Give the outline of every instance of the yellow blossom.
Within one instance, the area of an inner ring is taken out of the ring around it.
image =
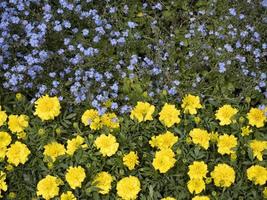
[[[258,128],[263,127],[266,120],[265,112],[264,111],[257,108],[251,108],[249,112],[248,114],[247,112],[247,117],[249,121],[249,124],[252,126],[256,126]]]
[[[166,103],[165,103],[160,113],[159,114],[159,119],[161,122],[163,124],[168,127],[170,127],[174,125],[176,123],[178,124],[180,121],[179,114],[180,116],[180,110],[177,110],[174,105]]]
[[[113,155],[117,152],[119,145],[119,143],[117,143],[116,139],[113,135],[109,134],[109,135],[102,134],[98,137],[97,137],[94,143],[98,150],[99,148],[100,152],[103,156],[107,156],[109,157]]]
[[[203,108],[202,107],[202,106],[200,102],[200,98],[198,96],[194,96],[194,95],[189,94],[187,95],[183,98],[181,107],[184,109],[184,113],[188,113],[192,115],[197,114],[197,109]]]
[[[123,164],[127,166],[129,169],[129,170],[133,170],[136,164],[137,165],[139,164],[138,157],[136,153],[136,152],[131,151],[131,152],[124,156],[123,159]]]
[[[9,147],[6,153],[6,155],[8,159],[7,162],[16,166],[18,166],[20,163],[23,164],[28,160],[28,157],[31,152],[30,151],[26,145],[18,141],[17,141]]]
[[[28,116],[24,115],[10,115],[8,119],[9,119],[8,124],[8,126],[11,131],[11,132],[16,133],[24,131],[24,129],[28,127],[29,123],[28,122]]]
[[[83,168],[80,166],[76,167],[69,167],[65,176],[66,180],[72,189],[79,188],[81,187],[82,183],[84,180],[86,176],[84,168]]]
[[[266,183],[267,179],[267,170],[266,168],[259,165],[255,165],[251,166],[251,167],[247,169],[247,175],[248,179],[254,183],[255,185],[259,184],[257,185],[264,185]]]
[[[6,111],[2,110],[1,109],[1,105],[0,108],[0,127],[6,122],[7,118],[7,116]]]
[[[191,130],[189,134],[192,139],[193,143],[196,144],[200,145],[202,147],[207,150],[209,146],[210,135],[209,134],[207,131],[199,128],[193,128],[195,129]]]
[[[76,150],[82,146],[84,142],[84,138],[78,135],[78,136],[72,139],[67,141],[67,148],[66,153],[69,155],[73,155]]]
[[[59,192],[59,188],[60,182],[59,184],[58,178],[55,177],[50,175],[47,175],[47,176],[38,182],[37,187],[37,194],[38,196],[42,196],[45,200],[49,200],[57,196],[58,196]]]
[[[216,120],[217,118],[220,122],[221,127],[222,126],[224,125],[228,125],[232,123],[233,122],[233,118],[236,114],[239,111],[235,108],[234,108],[230,105],[225,105],[221,107],[216,111],[215,117],[216,115]]]
[[[94,177],[93,183],[99,190],[98,192],[101,194],[108,194],[111,188],[111,184],[113,179],[111,175],[107,172],[103,172],[105,171],[98,173],[95,178]]]
[[[64,155],[66,151],[64,145],[61,144],[56,142],[52,142],[44,146],[44,156],[49,157],[51,158],[53,162],[57,159],[57,157]]]
[[[204,183],[203,179],[199,178],[195,179],[194,177],[194,179],[190,179],[188,183],[187,184],[188,189],[190,192],[190,193],[194,194],[192,193],[198,194],[202,192],[204,189],[205,191],[205,181]]]
[[[156,147],[160,149],[172,148],[173,145],[178,141],[178,137],[176,136],[174,136],[174,134],[168,131],[166,133],[158,135],[159,136],[153,136],[149,142],[149,143],[151,146],[152,147]]]
[[[118,196],[124,200],[134,200],[138,198],[138,193],[139,193],[141,189],[141,185],[139,179],[133,176],[128,176],[130,177],[126,177],[122,178],[117,184],[117,188],[116,186]]]
[[[245,126],[247,127],[242,127],[241,130],[241,135],[244,136],[248,136],[252,131],[249,126]]]
[[[40,97],[39,99],[35,101],[35,110],[34,115],[36,115],[43,121],[48,120],[52,120],[60,114],[60,110],[61,108],[59,100],[57,97],[50,97],[47,95]]]
[[[0,171],[0,199],[2,197],[1,194],[2,191],[7,191],[8,186],[7,185],[5,180],[6,178],[6,174],[2,171]]]
[[[137,104],[133,110],[131,112],[130,118],[133,119],[137,119],[138,121],[139,122],[146,121],[150,120],[149,121],[153,120],[152,114],[154,113],[155,108],[156,107],[146,102],[137,102]]]
[[[112,129],[119,128],[119,121],[117,115],[114,113],[106,113],[101,117],[101,121],[102,125],[106,126],[107,127]]]
[[[77,200],[77,199],[71,191],[67,191],[67,192],[61,194],[60,199],[61,200]]]
[[[226,164],[218,164],[211,173],[211,177],[213,178],[214,182],[214,184],[218,187],[230,187],[235,181],[235,173],[234,169],[230,166]]]
[[[101,128],[102,127],[101,120],[101,119],[97,110],[93,109],[88,109],[90,110],[86,110],[83,114],[81,118],[82,123],[86,126],[91,126],[89,127],[93,130],[97,130]]]
[[[174,166],[174,165],[176,161],[174,152],[170,149],[162,149],[164,150],[157,151],[155,155],[155,157],[152,164],[155,169],[160,171],[160,173],[165,173]]]
[[[206,164],[202,161],[195,161],[189,166],[189,170],[188,174],[191,180],[192,179],[196,179],[205,178],[207,173],[208,173],[207,164]]]
[[[218,142],[217,144],[218,148],[218,152],[223,155],[226,154],[231,154],[235,152],[234,148],[236,148],[237,144],[237,138],[235,136],[231,135],[224,134],[224,135],[219,136]]]
[[[252,140],[249,145],[253,152],[253,156],[257,158],[258,160],[262,161],[263,159],[263,153],[266,149],[267,151],[267,141]]]
[[[6,147],[10,144],[12,139],[10,135],[6,132],[4,131],[0,131],[0,148]]]

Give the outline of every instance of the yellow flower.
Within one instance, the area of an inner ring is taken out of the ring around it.
[[[1,105],[0,108],[0,127],[6,122],[7,118],[7,116],[6,111],[2,110],[1,109]]]
[[[125,177],[120,180],[117,184],[117,188],[116,186],[118,196],[124,200],[133,200],[137,199],[139,193],[141,189],[141,185],[139,179],[133,176],[128,176],[130,177]]]
[[[260,185],[264,185],[266,183],[267,179],[267,169],[264,167],[258,165],[255,165],[251,166],[251,167],[247,169],[247,175],[248,179],[254,183],[255,185],[259,184]]]
[[[2,196],[1,195],[1,191],[7,191],[7,187],[8,189],[6,182],[5,183],[6,175],[3,171],[0,171],[0,199]]]
[[[105,171],[98,173],[95,178],[94,177],[93,183],[99,190],[98,192],[101,194],[108,194],[111,188],[111,184],[113,179],[111,175],[107,172],[103,172]]]
[[[190,179],[188,183],[187,184],[188,189],[190,192],[190,193],[194,194],[192,193],[198,194],[202,192],[204,189],[205,191],[205,181],[204,183],[203,179],[199,179],[198,177],[197,179],[193,178],[195,179]]]
[[[8,159],[7,161],[11,164],[18,166],[20,163],[23,164],[28,160],[28,156],[31,152],[30,151],[25,144],[22,143],[18,141],[17,141],[13,144],[11,144],[10,148],[8,148],[6,155]]]
[[[235,152],[236,151],[232,149],[237,146],[237,138],[232,135],[229,135],[225,134],[220,136],[219,137],[217,145],[218,147],[218,152],[223,155],[226,154],[231,154]]]
[[[166,133],[158,135],[159,136],[153,136],[149,142],[151,146],[152,147],[156,147],[160,149],[172,148],[173,145],[178,141],[178,137],[176,136],[174,136],[174,134],[168,131]]]
[[[34,115],[36,115],[43,121],[48,120],[52,120],[60,114],[60,110],[61,108],[59,100],[57,97],[50,97],[47,95],[40,97],[39,99],[35,101],[35,110]]]
[[[100,117],[98,111],[94,109],[88,109],[90,110],[86,110],[83,114],[81,118],[82,123],[86,126],[91,126],[89,127],[93,130],[97,130],[101,128],[102,126]]]
[[[183,98],[181,107],[184,109],[184,113],[188,113],[192,115],[197,114],[197,109],[203,108],[202,107],[202,106],[200,102],[200,98],[198,96],[194,96],[194,95],[189,94],[187,95]]]
[[[129,170],[133,170],[136,164],[137,165],[139,164],[138,157],[136,153],[136,152],[131,151],[131,152],[124,156],[123,159],[123,164],[127,166],[129,169]]]
[[[209,200],[211,199],[207,196],[196,196],[191,199],[193,200]]]
[[[146,102],[137,102],[137,104],[133,110],[131,112],[130,118],[133,119],[137,119],[139,123],[140,122],[150,120],[150,121],[153,120],[152,114],[154,113],[155,108],[156,107]]]
[[[7,149],[7,147],[1,147],[0,150],[0,162],[4,160],[6,155]]]
[[[10,135],[6,132],[2,131],[0,131],[0,148],[6,147],[10,144],[12,140]]]
[[[10,132],[16,133],[24,131],[24,129],[28,127],[28,116],[24,115],[11,115],[10,114],[8,123],[9,129],[12,131]]]
[[[234,121],[232,120],[234,116],[235,116],[238,111],[235,107],[234,109],[231,105],[225,105],[221,107],[216,111],[215,117],[216,115],[216,119],[217,119],[221,122],[219,123],[222,127],[224,125],[228,125],[232,123]]]
[[[84,168],[83,168],[80,166],[76,167],[69,167],[65,176],[66,180],[72,189],[79,188],[80,188],[82,183],[84,180],[86,176]]]
[[[47,176],[38,182],[37,187],[37,194],[38,196],[42,196],[45,200],[49,200],[55,197],[59,194],[59,186],[60,184],[58,178],[55,177],[50,175],[47,175]]]
[[[155,157],[152,164],[155,169],[160,171],[160,173],[165,173],[174,166],[174,165],[176,161],[174,152],[170,149],[164,149],[157,152],[156,151]]]
[[[44,146],[44,156],[49,157],[51,158],[53,162],[57,159],[57,157],[64,155],[66,151],[64,145],[61,144],[56,142],[52,142]]]
[[[175,198],[171,197],[166,197],[164,198],[160,199],[162,200],[177,200]]]
[[[108,156],[109,157],[113,155],[117,152],[119,145],[120,144],[116,142],[116,138],[112,135],[110,134],[108,135],[102,134],[98,137],[97,137],[94,143],[98,150],[99,149],[100,149],[100,153],[104,156]]]
[[[249,126],[245,126],[247,127],[242,127],[241,130],[241,135],[244,136],[248,136],[252,131]]]
[[[160,113],[159,114],[159,119],[165,126],[170,127],[174,125],[176,123],[178,124],[180,121],[179,114],[180,116],[180,111],[175,108],[175,105],[170,104],[166,103],[165,103]]]
[[[208,173],[207,165],[202,161],[194,161],[193,164],[192,163],[189,167],[189,171],[188,174],[191,180],[192,179],[196,179],[205,178],[207,173]]]
[[[67,149],[66,153],[70,155],[73,155],[76,150],[82,146],[84,142],[84,138],[78,135],[77,137],[67,141]]]
[[[211,177],[213,178],[214,182],[214,184],[218,187],[229,187],[234,183],[235,179],[235,173],[234,169],[230,166],[226,164],[218,164],[211,173]]]
[[[253,156],[257,158],[258,160],[262,161],[263,159],[263,153],[266,149],[267,151],[267,141],[252,140],[249,145],[253,152]]]
[[[247,117],[249,121],[249,124],[252,126],[256,126],[258,128],[263,127],[266,120],[265,112],[264,111],[257,108],[251,108],[249,112],[248,114],[247,112]]]
[[[68,191],[66,192],[62,194],[61,193],[60,200],[77,200],[77,199],[71,191]]]
[[[194,129],[190,131],[189,135],[190,135],[194,144],[198,144],[199,145],[205,149],[208,149],[209,145],[210,136],[208,132],[205,130],[198,128],[194,128]]]
[[[101,117],[101,121],[102,125],[107,126],[107,127],[112,129],[119,128],[119,121],[117,115],[114,113],[106,113]]]

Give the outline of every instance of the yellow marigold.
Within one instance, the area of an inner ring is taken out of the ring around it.
[[[77,200],[77,199],[71,191],[68,191],[66,192],[62,194],[61,193],[60,200]]]
[[[28,157],[31,152],[30,151],[26,145],[18,141],[17,140],[14,144],[10,144],[12,145],[8,148],[6,155],[8,159],[7,161],[11,164],[18,166],[20,163],[23,164],[28,160]]]
[[[204,183],[203,179],[199,178],[195,179],[194,177],[194,179],[190,179],[187,184],[188,189],[190,192],[190,193],[194,194],[192,193],[198,194],[202,192],[204,189],[205,191],[205,181]]]
[[[43,121],[48,120],[52,120],[60,114],[60,110],[61,108],[59,100],[57,97],[50,97],[47,95],[40,97],[39,99],[35,101],[35,110],[34,115],[36,115]]]
[[[24,129],[28,127],[29,123],[28,122],[28,116],[24,115],[10,115],[8,119],[9,119],[8,123],[9,129],[12,131],[10,132],[16,133],[24,131]]]
[[[249,124],[252,126],[256,126],[258,128],[263,127],[266,120],[265,112],[264,111],[257,108],[251,108],[249,112],[248,114],[247,112],[247,117],[249,121]]]
[[[192,115],[197,114],[197,109],[203,108],[202,107],[202,105],[201,105],[199,96],[196,96],[189,94],[187,95],[183,98],[181,107],[184,109],[184,113],[188,113]]]
[[[164,198],[160,199],[162,200],[177,200],[175,198],[171,197],[166,197]]]
[[[51,158],[53,162],[57,159],[57,157],[64,155],[66,151],[64,145],[61,144],[54,141],[55,142],[52,142],[44,146],[44,156],[49,157]]]
[[[211,199],[207,196],[196,196],[191,199],[193,200],[209,200]]]
[[[155,106],[152,105],[146,102],[137,102],[137,104],[133,110],[131,112],[130,118],[133,119],[137,119],[139,123],[140,122],[150,120],[150,121],[153,120],[152,114],[153,114],[155,110]]]
[[[245,126],[247,127],[242,127],[241,130],[241,135],[244,136],[248,136],[252,131],[249,126]]]
[[[259,184],[260,185],[264,185],[266,183],[267,179],[267,170],[266,168],[259,165],[255,165],[251,166],[251,167],[247,169],[247,175],[248,179],[254,183],[255,185]]]
[[[208,149],[209,145],[210,136],[208,132],[205,130],[198,128],[193,128],[195,129],[191,130],[189,134],[192,139],[193,143],[196,144],[197,144],[204,148],[204,149]]]
[[[174,134],[168,131],[166,133],[158,135],[159,136],[153,136],[149,142],[149,143],[151,146],[152,147],[156,147],[160,149],[172,148],[173,145],[178,141],[178,137],[176,136],[174,136]]]
[[[107,156],[109,157],[113,155],[117,152],[119,145],[120,144],[116,142],[116,138],[112,135],[110,134],[108,135],[102,134],[98,137],[97,137],[94,143],[98,150],[99,148],[100,152],[103,156]]]
[[[1,131],[0,134],[0,148],[6,147],[11,143],[12,139],[11,137],[7,132]]]
[[[47,176],[38,182],[37,187],[37,194],[38,196],[42,196],[45,200],[49,200],[59,195],[59,188],[60,182],[57,177],[51,176],[52,175],[47,175]]]
[[[235,181],[235,173],[234,169],[230,166],[226,164],[218,164],[211,173],[211,177],[213,178],[214,182],[214,184],[218,187],[230,187]]]
[[[131,152],[124,156],[123,159],[123,164],[127,166],[129,169],[129,170],[133,170],[136,164],[137,165],[139,164],[138,157],[136,153],[136,152],[131,151]]]
[[[101,194],[108,194],[111,188],[111,184],[113,179],[111,175],[107,172],[103,172],[105,171],[98,173],[95,178],[94,177],[93,183],[99,190],[98,192]]]
[[[139,179],[133,176],[128,176],[130,177],[125,177],[120,180],[117,184],[117,188],[116,186],[118,196],[124,200],[133,200],[137,199],[139,193],[141,189],[141,185]]]
[[[65,176],[65,178],[68,183],[72,189],[79,188],[81,187],[82,183],[84,180],[86,176],[84,168],[83,168],[80,166],[76,167],[69,167]]]
[[[239,111],[235,108],[234,108],[230,105],[225,105],[221,107],[216,111],[215,117],[216,115],[216,119],[217,119],[221,122],[219,123],[222,127],[224,125],[228,125],[232,123],[233,122],[233,118],[236,114]]]
[[[257,158],[258,160],[262,161],[263,159],[263,153],[266,149],[267,151],[267,141],[252,140],[249,145],[253,152],[253,156]]]
[[[2,110],[1,109],[1,105],[0,108],[0,127],[6,122],[7,118],[7,116],[6,111]]]
[[[1,147],[0,150],[0,162],[4,160],[6,155],[7,149],[7,147]]]
[[[97,110],[93,109],[88,109],[90,110],[86,110],[83,114],[81,118],[82,123],[86,126],[91,126],[89,127],[93,130],[97,130],[101,128],[102,127],[101,120],[101,119]]]
[[[180,110],[178,110],[174,107],[176,106],[171,104],[165,103],[160,113],[159,114],[159,119],[165,126],[170,127],[174,125],[176,123],[178,124],[180,121],[179,114],[180,116]]]
[[[2,171],[0,171],[0,198],[2,198],[1,193],[1,191],[7,191],[7,187],[8,189],[7,185],[5,181],[6,177],[6,174]]]
[[[78,136],[72,139],[67,141],[67,148],[66,153],[70,155],[73,155],[76,150],[81,147],[84,143],[84,138],[78,135]]]
[[[235,152],[234,148],[236,148],[237,144],[237,138],[235,136],[231,135],[224,134],[224,135],[219,136],[218,142],[217,144],[218,148],[218,152],[223,155],[226,154],[231,154]]]
[[[156,152],[155,157],[152,164],[155,169],[160,171],[160,173],[165,173],[174,166],[174,165],[176,161],[174,152],[170,149],[163,149],[161,150]]]
[[[102,125],[107,126],[107,127],[112,129],[119,128],[119,121],[117,115],[114,113],[106,113],[101,117],[101,121]]]
[[[202,161],[194,161],[189,167],[188,176],[189,174],[190,179],[194,179],[205,178],[207,173],[208,173],[207,165]]]

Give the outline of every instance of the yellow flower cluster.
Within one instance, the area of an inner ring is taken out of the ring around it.
[[[89,127],[93,130],[98,130],[105,126],[111,129],[119,128],[119,121],[117,115],[114,113],[105,113],[104,115],[100,116],[97,110],[93,109],[89,109],[84,112],[81,118],[82,123],[86,126],[91,126]]]
[[[190,192],[191,193],[199,194],[200,193],[204,190],[205,190],[205,183],[203,179],[206,178],[206,174],[208,173],[207,165],[202,161],[194,161],[189,167],[188,176],[189,174],[190,179],[188,183],[187,184],[188,189]]]
[[[2,110],[1,105],[0,107],[0,127],[3,126],[3,125],[6,121],[7,120],[7,116],[6,111]]]
[[[78,135],[79,136],[77,136],[74,138],[67,141],[67,148],[66,152],[67,154],[72,156],[76,150],[80,148],[80,147],[85,148],[87,147],[87,145],[83,143],[85,142],[83,137],[82,137]]]
[[[61,181],[56,177],[49,175],[47,175],[47,176],[38,182],[37,187],[37,194],[38,196],[42,196],[45,200],[49,200],[57,196],[58,196],[59,192],[59,186],[61,183]]]
[[[117,152],[119,145],[116,140],[116,137],[111,134],[105,135],[106,134],[102,134],[98,137],[97,137],[94,143],[97,149],[99,149],[101,154],[104,156],[108,156],[109,157],[113,155]]]
[[[24,131],[24,129],[28,127],[29,124],[28,119],[29,119],[28,116],[24,115],[9,115],[8,120],[9,120],[8,123],[9,128],[11,132],[15,133],[19,133],[23,131]]]
[[[123,159],[123,164],[128,167],[129,170],[132,170],[136,167],[134,166],[139,164],[138,157],[136,152],[131,151],[131,152],[124,156]]]
[[[172,148],[173,145],[177,142],[178,142],[178,136],[174,136],[174,134],[168,131],[165,133],[161,134],[157,136],[153,136],[149,142],[149,143],[151,146],[152,147],[156,147],[161,150],[162,149]]]
[[[31,152],[30,151],[26,145],[18,141],[17,141],[13,144],[11,144],[7,151],[6,155],[8,159],[7,161],[11,164],[18,166],[20,163],[23,164],[28,160],[28,157]]]
[[[0,171],[0,198],[2,198],[1,191],[7,191],[7,187],[8,189],[7,185],[5,181],[6,178],[6,174],[2,171]]]
[[[111,184],[113,179],[111,175],[107,172],[103,172],[105,171],[98,173],[95,178],[94,177],[93,183],[99,190],[98,192],[101,194],[108,194],[111,188]]]
[[[227,104],[227,105],[222,106],[222,107],[217,110],[215,115],[216,117],[220,122],[219,124],[222,126],[224,125],[228,125],[232,123],[233,121],[234,116],[236,115],[238,111],[237,109],[232,107],[232,106]]]
[[[200,98],[198,96],[194,96],[194,95],[189,94],[187,95],[183,98],[181,107],[184,109],[184,113],[188,113],[192,115],[198,114],[197,113],[197,109],[203,108],[202,107],[202,106],[200,102]]]
[[[118,196],[122,198],[124,200],[133,200],[137,199],[139,193],[141,189],[141,185],[139,180],[138,178],[133,176],[128,176],[130,177],[125,177],[123,178],[119,181],[118,182],[116,187]]]
[[[177,124],[179,123],[181,119],[179,118],[180,112],[180,110],[177,110],[174,105],[166,103],[165,103],[160,113],[159,114],[159,118],[160,122],[166,126],[166,127],[170,127],[177,123]]]
[[[0,161],[5,159],[7,148],[11,142],[12,141],[11,137],[7,132],[1,131],[0,134]]]
[[[82,183],[84,180],[86,176],[84,168],[83,168],[80,166],[76,167],[69,167],[65,176],[66,180],[72,189],[79,188],[80,188]]]
[[[265,113],[264,111],[257,108],[251,108],[249,112],[248,114],[247,112],[247,117],[249,121],[249,124],[252,126],[256,126],[258,128],[263,127],[265,122],[266,122],[266,118]]]
[[[146,121],[150,120],[149,121],[153,120],[152,114],[153,114],[155,110],[155,106],[152,105],[146,102],[137,102],[137,104],[133,110],[131,112],[130,118],[133,119],[137,119],[138,122]]]
[[[67,191],[67,192],[61,194],[60,199],[61,200],[77,200],[77,199],[71,191]]]
[[[213,178],[214,182],[214,184],[218,187],[230,187],[235,181],[235,173],[234,169],[230,166],[226,164],[218,164],[211,173],[211,177]]]
[[[170,149],[163,149],[161,150],[156,152],[155,157],[152,164],[155,169],[160,171],[160,173],[165,173],[174,166],[174,165],[176,161],[174,152]]]
[[[249,145],[253,152],[253,156],[257,158],[258,160],[262,161],[263,159],[263,153],[266,149],[267,151],[267,141],[252,140]]]
[[[34,115],[37,115],[42,121],[51,120],[52,120],[60,114],[60,110],[61,108],[59,100],[57,97],[50,97],[47,95],[40,97],[39,99],[35,101],[35,110]]]
[[[223,155],[226,154],[231,154],[235,153],[234,147],[235,149],[237,145],[237,138],[235,136],[231,135],[224,134],[224,135],[219,136],[217,145],[218,147],[218,152]]]
[[[207,150],[209,146],[210,137],[209,133],[205,130],[198,128],[193,128],[195,129],[191,130],[189,134],[192,139],[193,143],[199,145],[205,149]]]
[[[254,165],[247,169],[247,175],[248,179],[254,183],[255,185],[259,184],[257,185],[264,185],[266,183],[267,179],[267,168],[263,167],[259,165]]]
[[[48,159],[52,159],[52,163],[53,162],[57,159],[57,157],[64,155],[66,151],[64,145],[61,144],[54,141],[44,146],[44,150],[43,154],[44,154],[46,160]]]

